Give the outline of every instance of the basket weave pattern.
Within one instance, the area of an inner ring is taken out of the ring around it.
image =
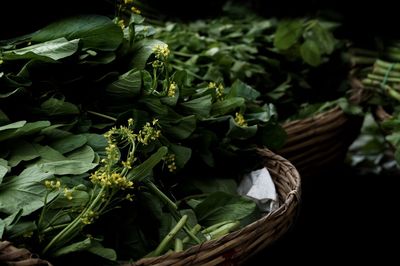
[[[127,266],[147,266],[149,265],[166,266],[175,265],[173,266],[200,265],[204,266],[221,265],[239,265],[247,259],[272,243],[283,235],[293,223],[297,211],[300,198],[300,177],[297,171],[289,161],[278,155],[277,155],[266,149],[260,149],[259,152],[274,181],[279,198],[280,206],[278,209],[268,214],[256,221],[237,231],[231,233],[221,238],[203,243],[192,247],[181,252],[176,252],[156,257],[142,259],[134,263],[124,262],[120,265]]]
[[[18,248],[12,245],[12,243],[8,241],[0,241],[0,265],[27,266],[52,266],[49,262],[38,258],[34,256],[31,252],[24,248]]]
[[[363,119],[361,116],[347,115],[339,106],[309,118],[291,121],[283,124],[283,127],[286,132],[288,137],[284,147],[277,152],[285,157],[296,167],[303,177],[305,176],[316,175],[324,169],[340,162],[343,162],[348,148],[359,134]],[[361,101],[360,97],[361,90],[357,88],[352,83],[352,95],[349,100],[354,103],[358,103]]]

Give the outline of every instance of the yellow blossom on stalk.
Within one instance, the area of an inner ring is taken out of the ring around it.
[[[141,11],[137,8],[133,6],[132,5],[131,10],[132,12],[137,14],[141,14]]]
[[[95,211],[91,210],[90,211],[83,216],[82,216],[81,220],[83,224],[87,225],[93,223],[96,218],[97,220],[99,216],[98,215]]]
[[[214,82],[209,82],[208,87],[210,89],[216,88],[216,83]]]
[[[175,154],[174,154],[171,153],[166,156],[165,155],[164,161],[165,161],[168,168],[169,172],[175,172],[177,168],[176,165],[175,158],[176,158]]]
[[[168,89],[167,96],[170,97],[174,97],[176,92],[176,89],[177,87],[175,82],[172,82],[169,87]]]
[[[155,125],[156,127],[158,120],[154,119],[152,123],[147,122],[139,132],[137,136],[137,140],[141,143],[145,145],[148,145],[150,141],[158,139],[161,135],[161,131],[157,129],[156,129]]]
[[[235,117],[235,119],[234,119],[237,124],[242,127],[247,127],[247,123],[242,114],[238,112],[236,112]]]
[[[119,22],[117,23],[119,27],[120,25],[121,29],[124,29],[125,27],[124,20],[122,19],[117,21]]]
[[[132,203],[133,199],[134,196],[128,193],[125,197],[125,199],[131,201]]]
[[[159,60],[154,60],[152,63],[152,67],[155,68],[161,68],[163,66],[163,62]]]
[[[73,199],[72,195],[73,191],[72,189],[64,188],[64,195],[68,200],[72,200]]]
[[[220,83],[216,89],[216,95],[218,99],[222,99],[223,98],[224,86],[221,84]]]
[[[127,5],[133,3],[133,0],[124,0],[124,4]]]
[[[58,179],[57,181],[51,180],[53,181],[46,180],[45,183],[46,188],[49,189],[58,189],[61,187],[61,183]]]
[[[163,59],[167,58],[170,53],[170,51],[167,44],[158,44],[154,46],[152,50],[153,50],[154,53],[156,58],[159,59]]]

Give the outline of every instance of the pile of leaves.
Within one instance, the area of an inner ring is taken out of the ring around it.
[[[347,87],[345,82],[348,71],[346,64],[342,59],[341,54],[345,48],[345,43],[336,39],[333,34],[334,30],[338,25],[334,23],[315,18],[305,18],[282,20],[262,18],[241,6],[227,5],[225,9],[225,14],[217,18],[184,23],[176,22],[166,22],[164,26],[156,26],[156,37],[170,45],[172,53],[170,59],[172,67],[176,69],[186,69],[191,80],[222,82],[229,85],[239,80],[255,88],[261,95],[259,100],[265,102],[273,102],[277,107],[281,122],[295,114],[307,104],[328,102],[346,96]]]
[[[253,148],[263,145],[276,148],[283,144],[285,135],[277,121],[277,116],[273,105],[259,101],[260,93],[238,79],[226,86],[219,80],[203,82],[189,78],[185,70],[175,70],[169,59],[170,50],[167,44],[151,37],[156,29],[143,23],[144,19],[138,13],[127,17],[110,18],[95,15],[75,17],[53,23],[31,34],[0,42],[0,237],[24,245],[36,253],[59,263],[72,263],[80,256],[96,255],[100,265],[121,259],[136,260],[145,256],[155,256],[173,250],[179,251],[192,245],[220,236],[254,221],[261,215],[254,202],[236,194],[236,187],[240,173],[253,167],[256,160],[251,156],[241,156],[246,152],[254,155]],[[132,1],[125,1],[120,5],[131,5]],[[241,163],[232,163],[233,158]]]

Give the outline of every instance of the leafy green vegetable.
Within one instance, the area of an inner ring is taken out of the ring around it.
[[[245,218],[253,213],[256,209],[256,204],[251,200],[238,195],[234,195],[228,194],[224,192],[217,192],[210,194],[206,199],[196,206],[195,212],[200,222],[206,226],[207,226],[228,220],[240,220]]]

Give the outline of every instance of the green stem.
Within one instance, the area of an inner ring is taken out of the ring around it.
[[[148,181],[144,183],[146,184],[146,186],[157,196],[165,203],[167,204],[167,206],[174,210],[177,210],[177,205],[172,201],[160,190],[158,188],[153,182],[149,181]]]
[[[157,256],[161,255],[165,250],[168,246],[171,241],[187,222],[188,217],[187,215],[183,215],[181,219],[179,221],[175,226],[167,235],[161,242],[152,254],[152,255]]]
[[[190,232],[191,234],[196,235],[201,229],[201,225],[197,224],[190,230]],[[189,236],[185,236],[187,237],[183,238],[182,243],[186,243],[189,242],[190,238]]]
[[[99,200],[101,200],[102,194],[105,189],[104,185],[100,190],[97,196],[89,206],[88,208],[87,208],[83,211],[66,227],[53,238],[48,245],[44,248],[42,253],[44,254],[54,245],[60,242],[62,244],[67,241],[68,241],[70,237],[74,235],[76,227],[80,225],[81,223],[81,217],[83,216],[95,207]]]
[[[177,252],[183,251],[183,242],[180,238],[176,238],[175,240],[174,251]]]
[[[117,119],[113,117],[103,114],[93,111],[89,111],[91,110],[87,111],[88,113],[104,118],[111,120],[115,122],[117,121]]]

